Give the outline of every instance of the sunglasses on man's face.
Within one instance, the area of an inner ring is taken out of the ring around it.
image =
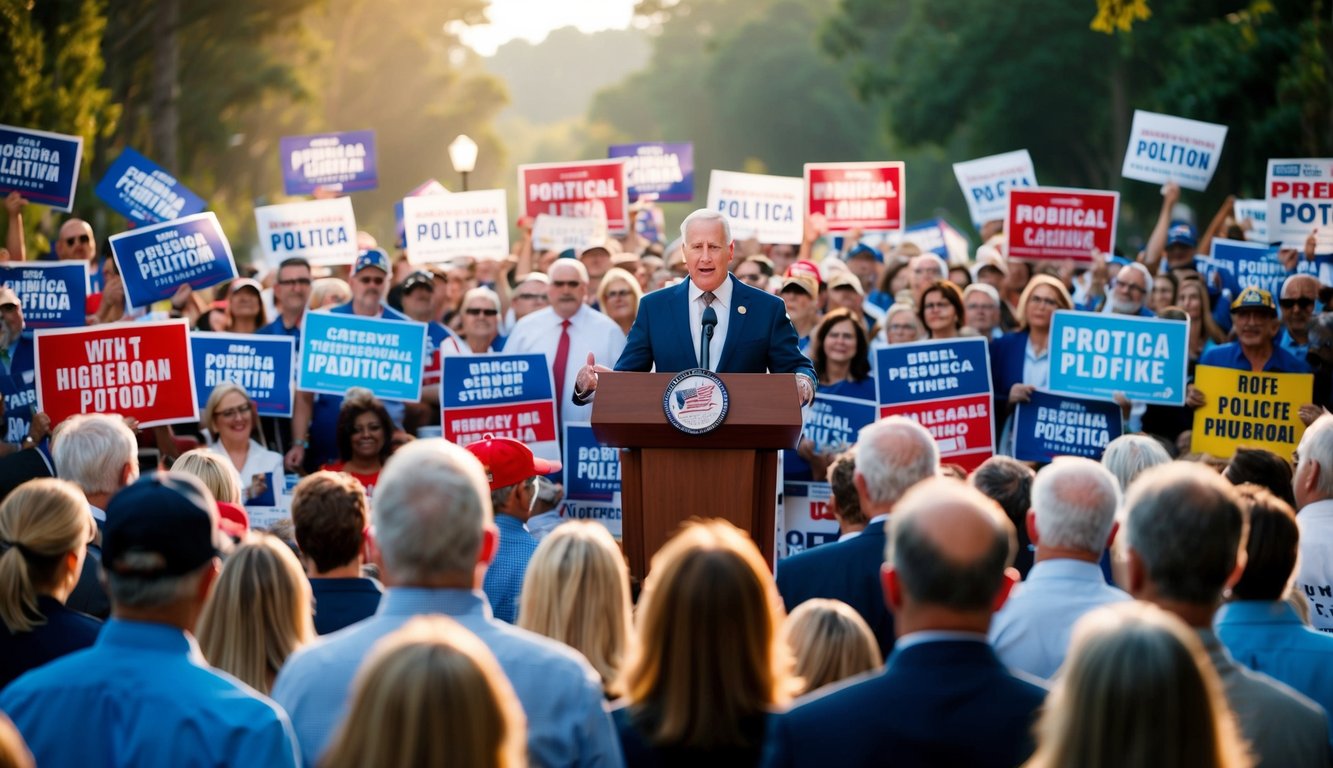
[[[498,315],[498,310],[491,308],[466,308],[465,313],[470,316],[478,316],[483,315],[489,317],[493,317]]]
[[[91,241],[90,236],[85,233],[75,236],[68,237],[64,240],[66,245],[72,247],[77,243],[80,244],[87,244]]]
[[[1284,309],[1291,309],[1297,307],[1301,309],[1310,309],[1315,305],[1315,301],[1307,297],[1299,298],[1285,298],[1279,300],[1279,305]]]

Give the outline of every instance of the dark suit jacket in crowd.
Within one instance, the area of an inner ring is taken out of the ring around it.
[[[763,765],[769,768],[856,766],[1007,768],[1023,763],[1035,749],[1030,728],[1047,692],[1040,685],[1010,674],[983,638],[979,640],[939,640],[922,642],[894,652],[884,672],[856,679],[831,692],[802,703],[770,724]]]
[[[777,564],[776,575],[777,585],[787,611],[812,598],[828,598],[841,600],[856,610],[866,621],[875,635],[883,655],[887,657],[894,644],[893,618],[886,607],[880,577],[886,541],[884,520],[868,525],[860,535],[851,539],[822,545],[784,559]]]

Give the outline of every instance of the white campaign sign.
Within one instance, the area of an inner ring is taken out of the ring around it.
[[[729,218],[733,240],[754,238],[763,243],[782,244],[801,244],[804,227],[805,180],[801,177],[785,177],[714,170],[710,174],[708,208],[722,213]]]
[[[967,203],[973,224],[978,227],[989,221],[1004,219],[1007,213],[1007,196],[1009,188],[1038,186],[1034,166],[1028,150],[1024,149],[953,164],[953,169]]]
[[[287,258],[304,257],[314,265],[335,265],[352,264],[358,254],[355,218],[350,198],[341,197],[333,199],[319,200],[259,207],[255,209],[258,237],[268,264],[276,266]]]
[[[411,196],[403,199],[404,229],[409,258],[416,264],[445,261],[462,256],[503,259],[508,256],[509,248],[507,204],[505,190],[480,190],[442,195]]]
[[[1122,177],[1158,184],[1174,181],[1182,187],[1201,191],[1205,190],[1218,166],[1227,130],[1225,126],[1144,111],[1136,109],[1122,170]]]

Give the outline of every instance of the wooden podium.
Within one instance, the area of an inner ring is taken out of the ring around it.
[[[652,556],[683,522],[692,517],[722,517],[748,532],[772,567],[774,559],[774,516],[777,488],[777,450],[795,448],[803,425],[793,374],[719,374],[729,394],[729,409],[724,422],[709,434],[693,435],[676,430],[667,420],[663,410],[663,396],[675,373],[604,372],[600,375],[591,420],[593,433],[603,445],[621,448],[622,542],[632,576],[642,579]]]

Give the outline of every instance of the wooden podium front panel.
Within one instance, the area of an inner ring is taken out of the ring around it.
[[[653,554],[690,518],[723,518],[750,534],[771,567],[774,559],[774,507],[776,500],[777,452],[748,449],[706,449],[689,451],[676,449],[642,448],[622,451],[622,540],[632,575],[641,578],[646,574]]]

